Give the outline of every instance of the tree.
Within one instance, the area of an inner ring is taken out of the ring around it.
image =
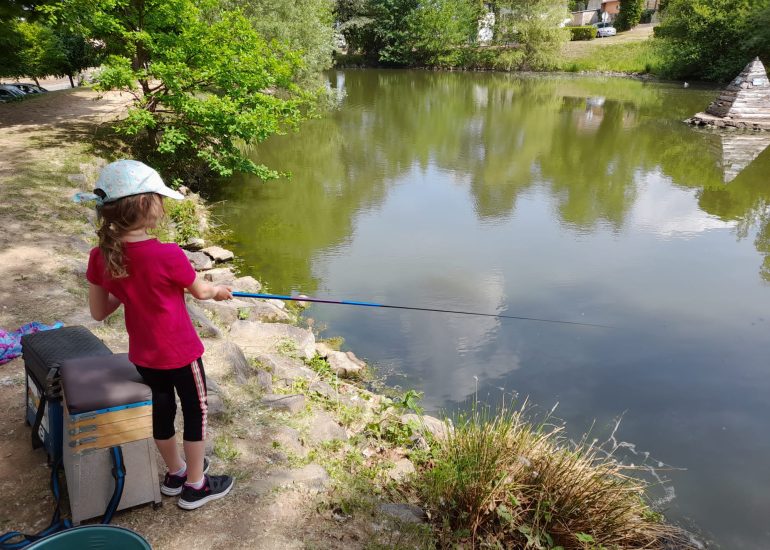
[[[640,23],[641,17],[644,10],[644,0],[620,0],[620,11],[614,23],[614,25],[618,30],[625,31],[632,29]]]
[[[68,76],[71,87],[75,87],[73,77],[80,72],[88,68],[97,66],[101,64],[101,50],[94,41],[90,41],[81,34],[72,32],[65,28],[60,28],[55,31],[56,46],[60,54],[51,74]]]
[[[239,11],[223,10],[212,0],[63,0],[50,13],[57,20],[90,38],[103,41],[109,55],[98,78],[98,87],[103,90],[118,89],[128,91],[135,99],[119,129],[124,134],[135,137],[136,155],[159,168],[168,176],[190,175],[198,167],[197,174],[211,173],[227,177],[235,171],[253,173],[262,178],[276,177],[278,173],[246,157],[241,149],[299,124],[310,98],[293,82],[302,67],[299,54],[276,42],[268,43],[255,31],[250,21]]]
[[[473,3],[468,0],[428,0],[421,2],[408,18],[407,23],[414,38],[414,61],[419,64],[433,66],[447,64],[452,64],[452,54],[459,47],[466,46],[475,41],[478,30],[478,23],[484,5],[478,3]]]
[[[251,22],[255,30],[268,42],[274,40],[286,44],[291,49],[302,53],[303,64],[299,78],[303,80],[315,77],[319,72],[331,67],[334,47],[334,33],[333,22],[334,0],[222,0],[221,5],[224,10],[240,9]]]
[[[663,61],[664,76],[675,78],[686,78],[724,81],[732,79],[753,57],[758,56],[767,61],[770,57],[770,0],[669,0],[661,26],[655,28]]]
[[[409,24],[413,17],[413,12],[418,8],[418,0],[372,0],[371,7],[374,20],[372,24],[373,28],[374,40],[370,47],[376,48],[379,63],[390,65],[409,65],[415,60],[412,52],[416,41],[414,33],[414,25]]]
[[[568,16],[566,0],[502,0],[496,3],[496,22],[495,37],[498,42],[513,43],[523,54],[521,67],[533,70],[546,70],[557,66],[563,43],[568,40],[568,31],[560,26]]]

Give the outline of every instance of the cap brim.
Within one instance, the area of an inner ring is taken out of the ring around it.
[[[183,200],[185,197],[180,193],[167,187],[162,188],[164,189],[155,190],[154,192],[163,196],[178,200]]]

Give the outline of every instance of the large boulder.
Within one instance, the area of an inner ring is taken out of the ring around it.
[[[185,250],[184,251],[186,255],[193,267],[197,271],[203,271],[211,269],[214,267],[214,263],[212,259],[207,255],[202,252],[193,252]]]
[[[267,394],[261,400],[261,404],[269,408],[280,411],[295,414],[301,411],[305,407],[306,399],[304,395],[297,394],[295,395],[277,395]]]
[[[202,309],[190,301],[189,300],[186,304],[188,312],[195,328],[200,336],[206,338],[216,338],[221,337],[221,332],[205,314]]]
[[[266,323],[255,321],[237,320],[230,329],[231,338],[241,346],[245,352],[255,356],[265,353],[272,353],[293,347],[299,355],[309,359],[315,355],[315,338],[312,331],[281,323]]]
[[[367,365],[353,354],[353,352],[343,352],[334,350],[324,343],[317,343],[315,347],[316,352],[328,362],[333,372],[343,378],[352,378],[359,377]]]
[[[266,353],[256,356],[256,360],[262,365],[270,371],[277,380],[284,380],[290,385],[294,380],[302,378],[309,380],[317,376],[315,372],[303,364],[301,360],[276,353]]]
[[[337,440],[347,440],[348,436],[344,428],[339,425],[328,413],[321,411],[315,412],[308,430],[308,441],[312,444],[317,444],[328,441]]]
[[[207,300],[196,300],[193,301],[198,307],[215,315],[218,320],[225,326],[231,325],[244,315],[250,315],[251,305],[250,303],[236,299],[223,301]]]
[[[235,281],[236,277],[230,268],[214,268],[202,273],[205,280],[217,285],[231,285]]]
[[[425,415],[409,414],[405,414],[400,417],[401,422],[405,424],[411,424],[417,426],[420,431],[424,433],[431,433],[437,439],[445,439],[453,431],[453,427],[449,421],[445,422],[431,416]]]
[[[269,301],[255,300],[243,300],[248,305],[249,319],[253,320],[269,322],[288,322],[292,320],[292,316],[285,311]]]
[[[217,246],[210,246],[200,250],[216,262],[224,262],[232,260],[234,257],[234,253],[221,247]]]
[[[240,384],[244,384],[250,378],[256,374],[256,370],[252,368],[241,349],[237,344],[228,341],[224,343],[220,351],[234,378]]]
[[[234,280],[232,284],[234,290],[243,292],[252,293],[259,293],[261,290],[261,285],[257,280],[250,276],[243,276],[245,277],[240,277]]]

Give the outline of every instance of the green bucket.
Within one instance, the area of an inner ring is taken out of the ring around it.
[[[117,550],[151,550],[151,546],[143,537],[128,529],[110,525],[88,525],[65,530],[39,540],[27,546],[25,550],[104,550],[108,549]]]

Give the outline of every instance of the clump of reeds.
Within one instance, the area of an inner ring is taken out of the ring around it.
[[[448,547],[459,541],[470,542],[472,547],[581,550],[698,548],[699,544],[675,527],[664,524],[661,516],[652,510],[645,498],[646,482],[628,474],[629,469],[600,446],[586,442],[570,443],[562,434],[562,427],[545,422],[535,426],[525,420],[523,410],[503,410],[494,416],[475,407],[471,414],[456,420],[454,430],[446,437],[433,443],[432,456],[412,480],[409,489],[425,508],[441,533],[442,542]]]

